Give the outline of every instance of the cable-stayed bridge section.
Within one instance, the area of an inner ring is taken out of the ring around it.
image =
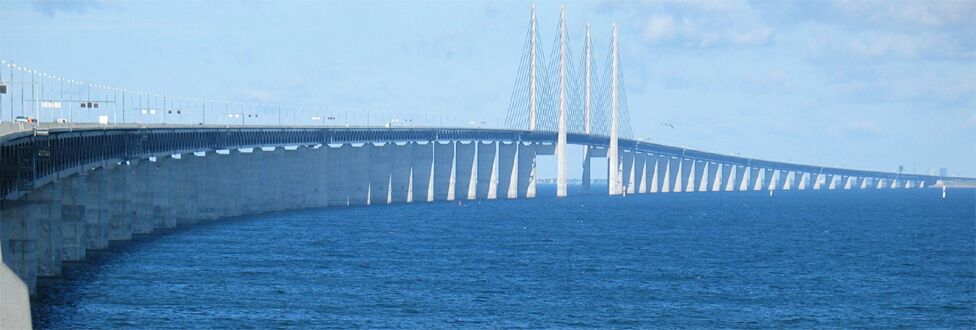
[[[87,251],[101,249],[136,235],[196,222],[273,211],[358,205],[536,197],[538,157],[556,156],[557,196],[567,196],[567,167],[582,166],[584,192],[591,191],[591,158],[607,158],[608,194],[613,195],[688,192],[724,192],[794,190],[826,191],[917,188],[976,183],[976,179],[857,170],[769,161],[662,145],[634,139],[617,44],[617,31],[613,29],[606,61],[597,62],[588,27],[581,52],[573,52],[563,11],[549,54],[542,50],[534,7],[504,126],[492,128],[319,125],[245,125],[245,111],[229,112],[227,103],[163,101],[160,107],[149,106],[148,96],[111,88],[99,99],[135,103],[131,98],[138,94],[137,113],[160,112],[189,115],[202,114],[198,123],[138,123],[17,122],[0,124],[0,256],[26,291],[34,292],[37,277],[59,276],[62,262],[84,259]],[[14,79],[12,71],[0,97],[12,116],[18,102],[21,115],[45,105],[80,103],[91,111],[92,98],[78,93],[53,99],[34,96],[36,83]],[[567,145],[582,146],[583,163],[567,164]],[[208,121],[206,114],[224,108],[222,115],[243,121],[239,124]],[[5,277],[0,279],[4,290],[13,290]]]

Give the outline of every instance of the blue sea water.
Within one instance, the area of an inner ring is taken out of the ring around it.
[[[305,210],[226,219],[147,236],[91,254],[87,261],[67,265],[62,278],[43,281],[32,308],[36,328],[224,328],[397,327],[420,328],[471,327],[724,328],[847,328],[851,327],[976,328],[976,190],[951,190],[948,201],[936,190],[891,191],[777,192],[773,197],[765,193],[673,193],[610,198],[606,196],[544,197],[528,200],[393,205]],[[554,195],[552,186],[540,186],[540,195]]]

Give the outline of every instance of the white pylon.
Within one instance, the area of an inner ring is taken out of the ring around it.
[[[618,76],[618,57],[616,28],[615,23],[612,25],[611,42],[611,65],[610,122],[610,138],[608,152],[608,166],[609,172],[608,177],[609,195],[618,195],[622,193],[622,184],[619,166],[618,139]]]
[[[536,11],[534,2],[531,6],[530,31],[530,84],[529,107],[529,131],[535,131],[536,127],[537,115],[537,76],[536,72],[537,64],[537,53],[536,46],[537,42],[536,37],[537,30]]]
[[[565,7],[561,7],[559,27],[560,31],[560,51],[559,74],[559,105],[558,132],[556,148],[557,166],[557,197],[562,197],[567,196],[566,157],[567,137],[567,51],[568,47],[567,42],[567,32],[565,20]]]

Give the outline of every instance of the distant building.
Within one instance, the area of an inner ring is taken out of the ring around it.
[[[948,176],[948,172],[947,168],[939,168],[939,176],[944,177]]]

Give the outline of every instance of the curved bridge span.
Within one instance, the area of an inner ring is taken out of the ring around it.
[[[3,262],[33,291],[38,276],[59,276],[62,261],[83,260],[87,250],[105,248],[109,242],[197,221],[279,210],[356,205],[482,199],[535,198],[537,156],[555,155],[558,134],[512,130],[440,128],[141,126],[131,125],[72,127],[42,125],[25,128],[8,126],[0,138],[0,180],[4,197],[0,213]],[[705,192],[730,192],[764,190],[828,190],[918,188],[955,182],[974,183],[975,179],[911,175],[802,165],[737,157],[623,139],[619,140],[619,153],[613,152],[609,139],[569,133],[567,143],[584,146],[584,190],[588,185],[589,159],[617,153],[617,184],[624,193]]]

